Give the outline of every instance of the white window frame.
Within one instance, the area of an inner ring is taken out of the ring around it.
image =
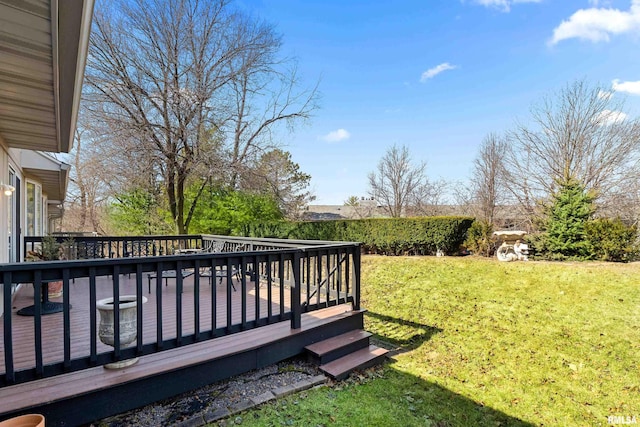
[[[21,243],[16,241],[17,236],[12,234],[17,227],[15,223],[16,219],[16,198],[20,196],[13,191],[7,200],[7,227],[8,261],[11,262],[17,262],[16,255],[16,247]],[[10,164],[8,167],[8,183],[15,188],[17,176],[16,169]]]
[[[44,231],[43,223],[44,225],[44,210],[43,206],[44,200],[42,194],[42,188],[41,184],[35,181],[27,179],[26,181],[25,214],[25,236],[42,236]],[[33,206],[30,206],[31,201],[30,200],[31,194],[30,187],[33,186]]]

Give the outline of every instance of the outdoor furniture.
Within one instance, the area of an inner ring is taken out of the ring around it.
[[[165,286],[168,286],[168,279],[177,279],[177,270],[166,270],[168,271],[163,271],[160,280],[165,278]],[[158,276],[156,272],[148,274],[148,292],[151,293],[151,281],[154,279],[158,280]],[[183,279],[189,277],[195,273],[191,270],[180,270]]]
[[[203,240],[203,250],[204,252],[215,253],[219,253],[223,251],[225,243],[224,241],[208,240]]]
[[[210,278],[210,284],[212,284],[214,278],[220,279],[219,280],[218,284],[222,284],[222,280],[227,277],[227,270],[226,266],[221,266],[216,268],[215,274],[210,273],[212,272],[211,267],[201,268],[199,276],[202,277],[206,277]],[[168,279],[177,279],[177,274],[176,270],[167,270],[162,273],[161,279],[165,279],[165,286],[168,286]],[[157,273],[150,273],[148,276],[148,292],[151,293],[151,281],[155,279],[157,280]],[[181,270],[182,276],[183,279],[188,277],[194,275],[194,270]],[[239,271],[232,267],[232,275],[236,277],[239,281]],[[232,280],[232,287],[235,292],[236,290]]]
[[[496,251],[496,256],[499,261],[512,261],[521,260],[528,261],[528,245],[523,243],[522,240],[527,233],[526,231],[516,230],[505,230],[503,231],[497,231],[493,233],[501,243]]]
[[[219,279],[218,284],[222,284],[223,279],[227,278],[227,267],[225,266],[216,267],[215,274],[212,274],[212,270],[211,267],[201,269],[200,277],[206,277],[210,278],[210,286],[213,282],[214,278]],[[232,268],[232,273],[231,271],[232,276],[235,276],[237,280],[240,280],[240,273],[236,268]],[[231,285],[234,291],[236,291],[235,286],[232,280]]]
[[[60,281],[58,280],[42,280],[41,293],[40,303],[41,309],[41,315],[53,314],[54,313],[62,312],[64,307],[64,303],[52,302],[49,299],[49,283]],[[18,310],[17,314],[23,316],[35,316],[35,303],[34,305],[28,306]],[[34,299],[36,298],[34,294]]]
[[[204,250],[196,248],[191,248],[189,249],[179,249],[175,250],[175,254],[191,254],[200,253]]]

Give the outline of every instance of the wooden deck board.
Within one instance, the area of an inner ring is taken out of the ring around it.
[[[35,367],[34,326],[34,317],[16,315],[17,310],[34,303],[33,286],[23,285],[13,301],[12,317],[14,370],[20,370]],[[72,306],[70,317],[71,355],[72,359],[90,355],[90,311],[88,279],[79,279],[69,283],[70,302]],[[228,328],[227,321],[227,292],[226,283],[211,285],[208,277],[201,277],[199,283],[199,310],[200,332],[207,332],[211,330],[212,320],[212,290],[216,289],[215,328]],[[63,313],[42,316],[42,339],[43,361],[45,365],[62,361],[64,356],[64,346]],[[177,338],[176,318],[177,314],[176,281],[170,279],[166,287],[164,279],[161,284],[162,294],[162,336],[164,340]],[[156,342],[157,294],[154,279],[150,294],[147,289],[147,275],[143,273],[142,280],[143,295],[149,300],[143,307],[143,344]],[[255,284],[247,278],[246,285],[246,321],[256,320],[256,305],[259,310],[259,319],[267,316],[269,303],[266,299],[269,293],[264,280],[259,280],[258,300],[256,304],[256,296]],[[195,327],[194,275],[183,279],[182,308],[182,336],[194,335]],[[285,306],[280,307],[280,287],[274,284],[271,288],[271,313],[276,316],[290,312],[290,290],[284,287],[284,298]],[[231,325],[241,325],[242,286],[239,280],[234,281],[237,291],[231,291]],[[112,296],[113,282],[110,277],[98,277],[96,281],[96,298],[100,299]],[[135,294],[136,278],[124,275],[119,278],[119,295]],[[96,346],[98,354],[114,350],[113,348],[103,344],[97,339]],[[0,348],[0,374],[5,372],[5,357],[3,348]],[[0,333],[3,333],[3,325],[0,321]],[[62,298],[52,300],[61,302]]]
[[[119,370],[107,370],[101,367],[97,367],[8,387],[0,389],[0,413],[5,413],[48,403],[78,395],[105,389],[121,384],[162,373],[170,372],[210,360],[233,355],[243,351],[259,348],[267,343],[281,340],[295,334],[300,334],[324,324],[328,324],[338,318],[351,315],[351,305],[343,304],[303,315],[302,328],[295,330],[291,330],[289,322],[281,322],[255,329],[162,352],[140,357],[140,361],[133,366]]]

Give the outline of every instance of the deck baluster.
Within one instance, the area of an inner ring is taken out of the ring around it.
[[[97,342],[98,338],[97,331],[97,303],[96,280],[96,267],[89,267],[89,300],[90,310],[89,314],[90,318],[90,362],[93,366],[97,361]]]
[[[241,297],[242,301],[241,306],[241,327],[243,330],[247,328],[247,291],[246,274],[246,270],[247,266],[245,257],[241,257],[238,266],[239,272],[241,276]]]
[[[136,349],[137,355],[141,355],[143,348],[143,294],[143,288],[142,265],[138,263],[136,266],[136,270],[135,274],[136,280],[136,302],[137,300],[136,309],[136,326],[137,340]]]
[[[301,329],[301,317],[302,313],[301,308],[301,291],[300,268],[301,253],[298,250],[294,255],[292,264],[293,274],[293,281],[291,287],[291,307],[292,312],[291,325],[292,329]]]
[[[64,268],[62,271],[63,291],[63,329],[64,351],[64,368],[68,370],[71,366],[71,332],[70,311],[71,307],[70,300],[70,272],[68,268]],[[38,307],[40,304],[36,304]]]

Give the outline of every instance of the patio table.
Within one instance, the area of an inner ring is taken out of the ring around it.
[[[60,281],[58,280],[42,280],[41,293],[40,303],[41,309],[41,315],[46,315],[61,312],[63,311],[64,304],[57,302],[53,302],[49,300],[49,283]],[[23,316],[35,316],[35,303],[34,305],[28,306],[18,310],[17,314]]]

